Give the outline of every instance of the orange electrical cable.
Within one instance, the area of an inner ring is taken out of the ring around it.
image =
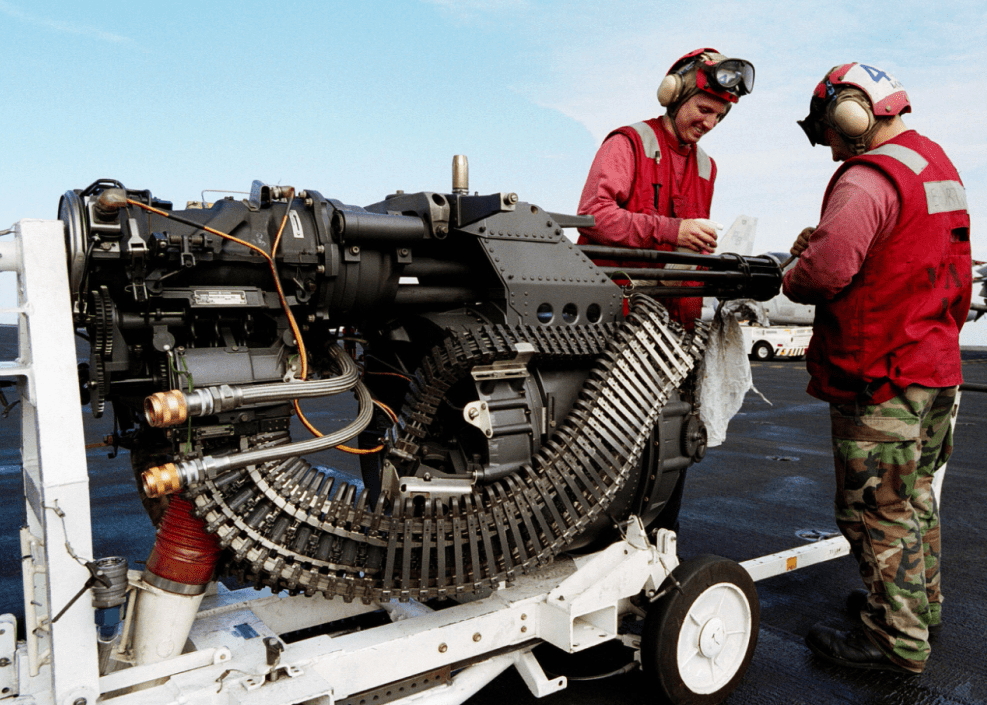
[[[377,453],[383,450],[383,444],[380,444],[372,449],[357,449],[342,445],[336,446],[336,449],[350,454],[359,455],[365,455]]]
[[[274,257],[285,225],[287,221],[291,200],[295,192],[292,187],[289,191],[288,206],[283,217],[270,255],[259,247],[236,237],[222,232],[203,224],[196,224],[200,229],[246,247],[258,253],[266,259],[271,270],[279,299],[299,348],[299,353],[301,360],[301,380],[307,379],[307,356],[301,332],[287,302],[278,274]],[[170,213],[132,199],[128,198],[127,203],[166,218],[172,218]],[[321,436],[306,420],[302,421],[311,432]],[[296,410],[300,411],[296,405]]]
[[[291,186],[287,198],[287,207],[273,244],[269,262],[279,294],[280,298],[288,316],[290,325],[298,343],[301,360],[301,380],[307,379],[308,368],[307,363],[307,356],[300,330],[293,316],[288,308],[280,283],[274,259],[288,216],[295,191]]]
[[[391,372],[375,371],[370,372],[366,372],[365,375],[378,376],[385,376],[396,377],[402,379],[406,381],[410,381],[412,379],[408,376],[403,374]]]
[[[273,274],[274,282],[280,302],[289,322],[290,326],[298,344],[302,367],[302,380],[307,377],[307,358],[300,330],[288,304],[281,285],[274,260],[274,250],[271,255],[259,247],[250,243],[202,224],[196,224],[200,229],[246,247],[257,252],[267,260]],[[138,207],[166,218],[171,218],[171,213],[128,198],[127,203]],[[285,213],[278,234],[279,239],[286,222],[290,208],[289,200],[289,208]],[[292,196],[295,191],[291,189]]]
[[[200,229],[246,247],[257,252],[266,259],[271,270],[278,296],[298,345],[302,368],[300,378],[305,381],[308,371],[307,354],[301,332],[287,302],[281,285],[274,258],[287,221],[291,202],[295,193],[294,188],[289,188],[287,199],[288,206],[283,217],[273,244],[271,253],[269,254],[256,245],[202,224],[196,224]],[[316,438],[324,435],[310,423],[301,410],[297,398],[292,402],[300,422]],[[128,198],[127,203],[166,218],[171,218],[171,213]],[[356,449],[341,445],[335,446],[341,451],[359,455],[380,452],[383,448],[382,444],[372,449]],[[376,405],[383,409],[393,421],[397,422],[396,414],[388,407],[380,402],[374,401]]]
[[[300,422],[316,437],[321,437],[324,435],[310,423],[301,411],[297,399],[292,402]],[[353,448],[343,445],[334,446],[336,449],[351,454],[362,455],[380,452],[384,448],[383,444],[381,444],[371,449],[361,449]],[[397,421],[397,416],[388,406],[374,399],[373,403],[384,411],[395,424]]]

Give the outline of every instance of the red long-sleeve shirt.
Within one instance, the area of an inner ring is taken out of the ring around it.
[[[855,165],[847,169],[834,186],[828,205],[797,264],[785,275],[783,291],[793,301],[806,304],[817,304],[831,299],[847,286],[859,271],[870,248],[879,247],[892,231],[900,214],[900,197],[892,182],[878,170],[862,165]]]

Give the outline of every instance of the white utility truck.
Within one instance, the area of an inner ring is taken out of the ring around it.
[[[765,361],[778,357],[799,358],[805,355],[811,336],[812,328],[808,326],[787,327],[777,326],[761,326],[745,323],[741,327],[744,337],[745,347],[751,359]]]

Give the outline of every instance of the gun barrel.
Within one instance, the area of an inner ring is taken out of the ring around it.
[[[780,292],[782,281],[782,269],[779,259],[773,255],[743,256],[732,253],[709,255],[687,252],[673,252],[628,248],[607,247],[591,245],[579,247],[590,258],[667,265],[693,265],[698,269],[604,266],[600,267],[608,276],[650,281],[699,282],[697,286],[660,286],[641,288],[635,290],[660,298],[683,296],[710,296],[726,299],[750,298],[759,301],[769,300]]]
[[[746,281],[750,276],[740,271],[708,271],[684,269],[638,268],[602,267],[602,271],[611,277],[625,275],[631,279],[644,280],[683,281],[722,282],[729,281]]]
[[[734,253],[712,254],[702,254],[691,252],[665,251],[650,249],[598,246],[597,245],[576,245],[582,253],[594,260],[617,260],[625,262],[649,262],[661,264],[678,264],[700,266],[713,270],[728,269],[736,269],[739,263],[745,263],[749,266],[779,266],[779,262],[773,255],[744,256]]]
[[[442,277],[463,279],[475,275],[468,263],[448,260],[441,260],[433,258],[417,258],[405,267],[402,274],[409,277]]]

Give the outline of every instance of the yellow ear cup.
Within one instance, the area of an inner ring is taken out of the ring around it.
[[[832,113],[832,120],[835,127],[845,136],[849,138],[858,138],[865,134],[873,124],[873,118],[869,110],[855,99],[850,98],[837,103],[834,107]]]
[[[665,76],[660,85],[657,92],[657,97],[659,102],[662,107],[667,107],[675,102],[681,94],[683,83],[682,77],[677,74],[670,74]]]

